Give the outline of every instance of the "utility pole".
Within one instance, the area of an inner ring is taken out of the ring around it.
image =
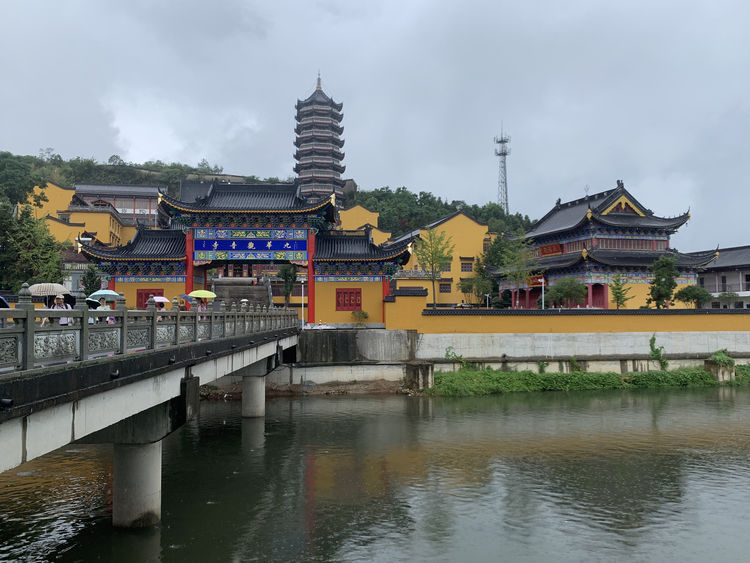
[[[499,170],[497,194],[497,203],[502,207],[506,214],[509,214],[507,180],[506,158],[510,153],[510,137],[503,134],[501,125],[501,135],[494,138],[494,143],[499,146],[495,150],[495,155],[499,157]]]

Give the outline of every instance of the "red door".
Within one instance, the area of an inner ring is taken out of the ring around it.
[[[148,300],[151,295],[156,296],[163,296],[164,294],[163,289],[137,289],[137,299],[136,308],[139,310],[144,310],[146,306]]]

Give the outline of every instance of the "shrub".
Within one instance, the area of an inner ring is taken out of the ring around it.
[[[734,367],[735,363],[734,359],[729,356],[726,349],[722,349],[713,353],[708,359],[722,366],[727,367]]]

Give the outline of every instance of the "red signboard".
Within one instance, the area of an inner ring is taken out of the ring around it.
[[[563,251],[559,243],[550,244],[544,245],[539,247],[539,256],[545,256],[559,254]]]
[[[544,277],[545,276],[532,276],[527,278],[526,283],[528,287],[537,287],[542,286],[546,284]]]

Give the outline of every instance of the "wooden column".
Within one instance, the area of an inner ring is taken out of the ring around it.
[[[193,291],[193,257],[194,245],[192,228],[189,228],[185,234],[186,267],[185,293],[188,294]]]
[[[390,285],[389,276],[383,274],[382,281],[383,298],[382,307],[382,322],[385,323],[386,321],[386,305],[385,298],[390,295]]]
[[[313,229],[309,229],[308,232],[307,248],[308,256],[308,265],[307,269],[308,277],[308,323],[315,323],[315,292],[314,269],[315,239],[315,234]]]

